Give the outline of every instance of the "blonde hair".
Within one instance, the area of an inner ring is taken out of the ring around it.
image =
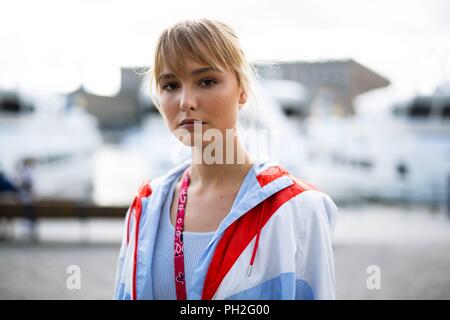
[[[185,73],[185,68],[184,64],[187,58],[191,59],[199,63],[203,63],[218,69],[221,67],[235,72],[239,85],[247,95],[247,104],[252,104],[258,100],[256,96],[257,75],[254,69],[249,63],[241,47],[238,39],[233,29],[228,25],[222,22],[206,19],[199,19],[195,20],[187,20],[179,22],[169,27],[163,31],[158,40],[156,45],[151,77],[150,83],[151,91],[157,92],[159,86],[157,79],[165,65],[176,74],[181,75]],[[155,105],[159,110],[159,104],[154,95],[151,95]]]

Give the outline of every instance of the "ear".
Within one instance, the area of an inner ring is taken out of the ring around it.
[[[243,90],[242,90],[239,97],[239,104],[242,105],[246,103],[247,101],[247,93]]]

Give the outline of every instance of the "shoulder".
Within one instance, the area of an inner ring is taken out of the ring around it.
[[[329,195],[321,191],[311,183],[305,180],[289,175],[290,180],[294,183],[288,187],[291,194],[289,202],[291,207],[295,212],[296,217],[299,219],[309,223],[314,222],[327,226],[333,231],[335,225],[336,217],[338,209],[336,205]]]
[[[150,179],[144,180],[141,184],[137,189],[137,195],[145,198],[150,196],[158,192],[162,188],[167,185],[179,176],[182,171],[189,165],[189,162],[184,162],[176,166],[171,169],[164,174]]]
[[[321,212],[326,212],[330,217],[338,210],[332,199],[325,193],[321,191],[313,184],[306,180],[297,178],[288,171],[279,165],[271,165],[264,168],[257,173],[256,178],[261,188],[277,180],[286,179],[290,180],[290,184],[285,188],[277,192],[273,197],[269,198],[274,205],[278,205],[286,202],[296,204],[302,211]]]
[[[163,191],[164,187],[169,185],[170,179],[169,173],[166,174],[153,179],[144,180],[137,189],[135,193],[132,201],[127,212],[127,216],[126,218],[128,226],[133,220],[139,222],[142,218],[145,219],[150,215],[148,208],[157,206],[161,201],[161,197],[156,196]]]
[[[269,184],[279,182],[284,186],[288,180],[288,185],[278,191],[273,195],[265,200],[265,208],[272,207],[273,209],[269,211],[286,211],[280,215],[287,219],[293,219],[292,222],[304,226],[308,225],[313,221],[318,222],[322,225],[327,226],[332,230],[334,229],[335,219],[336,219],[337,207],[331,198],[326,193],[322,192],[314,185],[308,181],[296,177],[280,165],[270,163],[262,168],[257,173],[256,179],[260,187],[264,187]]]
[[[308,225],[315,224],[329,229],[331,233],[334,231],[338,208],[329,195],[318,190],[314,189],[307,189],[300,193],[292,199],[293,204],[299,217],[306,220]]]

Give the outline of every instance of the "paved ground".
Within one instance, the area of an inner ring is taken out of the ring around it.
[[[356,245],[349,245],[335,246],[336,279],[337,295],[338,299],[450,299],[450,244],[435,245],[431,247],[427,245],[415,245],[411,246],[401,245]],[[380,290],[369,290],[366,283],[369,275],[366,268],[371,265],[378,265],[381,272]]]
[[[117,244],[110,245],[106,244],[96,245],[67,244],[48,243],[43,245],[9,244],[0,245],[0,299],[111,299],[113,292],[116,259],[118,252]],[[81,274],[80,289],[69,290],[66,284],[67,280],[73,273],[66,273],[69,265],[76,265],[80,267]]]
[[[441,212],[432,212],[419,208],[404,208],[377,206],[341,209],[334,235],[334,249],[336,273],[337,297],[341,299],[450,299],[450,220]],[[0,242],[0,299],[110,299],[112,295],[116,261],[119,245],[117,240],[120,235],[121,223],[117,221],[95,222],[83,227],[77,222],[65,222],[47,221],[40,226],[42,243],[34,245],[23,240],[12,242]],[[66,271],[69,265],[78,265],[81,271],[81,289],[69,290],[66,285],[69,275]],[[373,264],[380,268],[380,290],[369,290],[366,283],[369,276],[366,268]],[[15,232],[20,240],[20,229],[17,225]],[[91,240],[86,243],[78,242],[77,239]],[[57,238],[63,237],[64,242]]]

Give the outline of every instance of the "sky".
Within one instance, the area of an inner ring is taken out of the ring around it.
[[[222,20],[234,28],[250,61],[284,61],[295,60],[316,61],[326,59],[353,59],[389,79],[392,84],[388,87],[364,95],[361,100],[374,105],[384,103],[388,100],[402,99],[417,93],[431,93],[438,82],[450,78],[450,0],[381,0],[377,1],[357,0],[302,0],[292,1],[284,0],[170,1],[140,1],[136,0],[116,1],[97,0],[55,1],[3,0],[0,21],[0,87],[38,90],[68,91],[76,89],[82,82],[93,90],[105,94],[114,92],[119,86],[118,66],[147,66],[151,64],[154,45],[159,34],[166,27],[180,20],[194,18],[210,18]]]

